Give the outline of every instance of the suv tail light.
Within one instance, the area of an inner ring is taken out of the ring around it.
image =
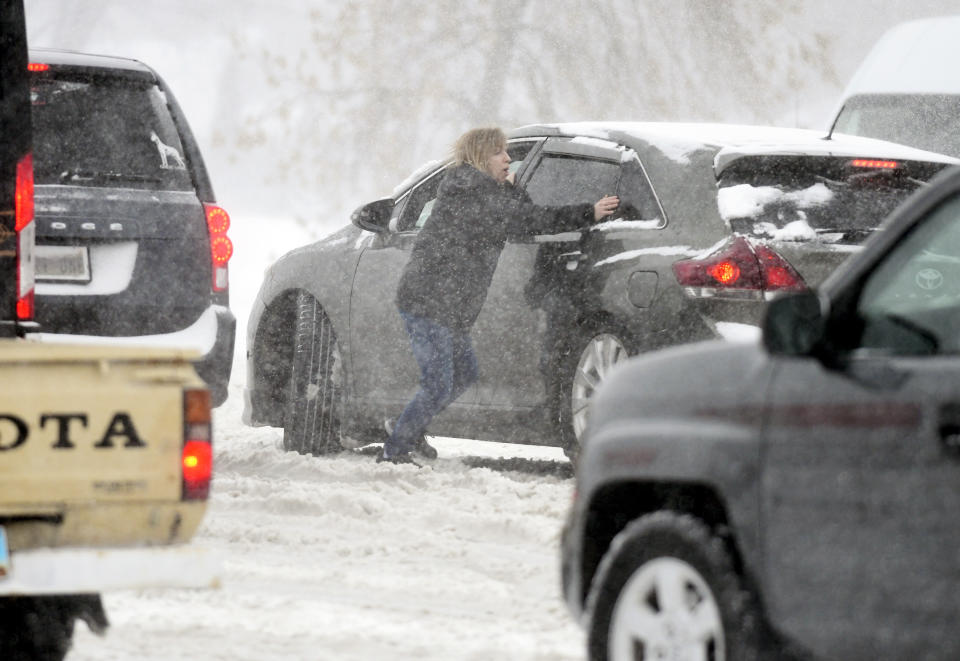
[[[769,294],[779,291],[795,291],[807,288],[803,279],[787,261],[768,246],[753,243],[739,235],[731,241],[722,245],[711,253],[676,262],[671,266],[679,283],[689,295],[704,298],[711,297],[764,298]]]
[[[211,204],[204,204],[206,218],[210,241],[212,275],[212,288],[214,292],[220,292],[227,291],[229,285],[228,276],[228,264],[233,252],[233,245],[226,233],[230,225],[230,218],[226,211],[221,207]]]
[[[212,446],[211,400],[209,389],[191,389],[184,392],[183,400],[184,428],[182,455],[182,500],[204,500],[208,498],[212,474],[213,455]]]
[[[28,153],[18,161],[16,168],[15,201],[15,231],[17,235],[17,254],[16,258],[17,288],[16,317],[20,321],[28,321],[34,318],[34,301],[35,265],[34,246],[35,242],[34,207],[34,186],[32,154]]]

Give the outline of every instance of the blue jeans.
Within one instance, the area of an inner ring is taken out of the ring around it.
[[[395,423],[393,431],[384,446],[384,453],[388,458],[410,451],[424,432],[431,420],[472,385],[478,377],[478,367],[471,340],[468,332],[460,332],[441,325],[429,319],[400,312],[409,335],[414,356],[420,368],[420,388]]]

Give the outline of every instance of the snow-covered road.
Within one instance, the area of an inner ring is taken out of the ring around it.
[[[560,596],[558,544],[561,523],[573,493],[569,467],[560,450],[438,439],[440,458],[426,469],[375,463],[373,456],[354,453],[331,458],[306,457],[282,451],[280,429],[246,427],[241,423],[244,345],[242,341],[247,311],[263,270],[281,251],[250,241],[260,223],[236,221],[231,232],[238,249],[231,267],[233,305],[240,327],[229,400],[216,411],[215,483],[207,517],[195,543],[219,551],[224,561],[224,581],[221,589],[202,591],[172,590],[110,593],[104,598],[112,626],[105,638],[95,637],[80,623],[67,661],[220,661],[377,660],[458,661],[583,659],[583,636],[566,611]],[[288,242],[298,243],[295,229],[276,233]],[[503,464],[535,467],[535,472],[503,470]],[[511,463],[492,460],[500,456],[519,458]]]

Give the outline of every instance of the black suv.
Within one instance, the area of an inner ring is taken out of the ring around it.
[[[235,319],[228,307],[227,265],[233,249],[227,234],[229,215],[217,205],[201,154],[184,115],[167,85],[151,68],[135,60],[44,49],[29,50],[33,117],[36,221],[36,321],[41,325],[41,339],[69,336],[70,340],[108,336],[113,341],[183,346],[201,351],[196,370],[209,383],[216,405],[226,400],[235,333]]]

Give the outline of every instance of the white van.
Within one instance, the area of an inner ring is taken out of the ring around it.
[[[836,132],[883,139],[953,156],[960,157],[960,65],[960,15],[916,20],[900,24],[886,32],[868,54],[848,84],[830,130]]]

